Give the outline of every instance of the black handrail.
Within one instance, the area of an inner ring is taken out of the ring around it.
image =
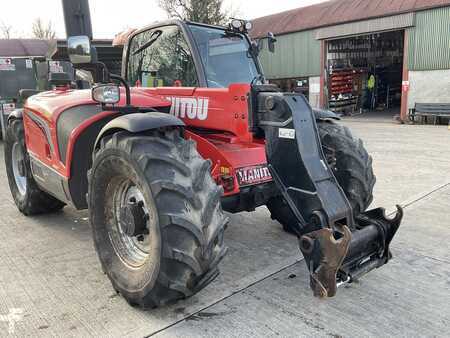
[[[120,83],[124,85],[126,93],[126,105],[129,106],[131,105],[131,98],[130,87],[129,85],[121,76],[113,74],[110,74],[110,78],[113,80],[119,81]]]

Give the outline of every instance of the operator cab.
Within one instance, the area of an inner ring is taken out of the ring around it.
[[[126,47],[126,60],[123,65],[122,75],[131,86],[154,87],[194,87],[225,88],[234,83],[260,83],[264,82],[262,69],[257,57],[261,45],[251,41],[247,34],[249,28],[251,28],[251,23],[240,20],[233,20],[228,27],[214,26],[182,21],[171,21],[142,29],[132,35]],[[274,43],[275,39],[271,36],[268,42]]]
[[[96,60],[95,48],[91,48],[89,36],[73,36],[68,39],[68,53],[77,70],[89,71],[92,75],[93,83],[111,84],[112,80],[121,83],[125,87],[127,98],[127,106],[130,106],[130,86],[149,88],[160,87],[175,87],[226,88],[233,84],[251,84],[260,85],[266,83],[261,66],[258,60],[258,55],[262,47],[261,42],[267,38],[269,51],[273,52],[276,40],[270,32],[266,38],[261,39],[257,42],[251,40],[247,34],[252,23],[234,18],[227,27],[214,26],[178,20],[174,20],[147,27],[131,34],[124,49],[125,59],[122,65],[122,77],[110,74],[105,65]],[[110,85],[93,89],[98,93],[104,91],[107,96],[120,91]],[[104,104],[119,101],[118,96],[113,100],[99,101]],[[99,96],[93,95],[94,99]]]

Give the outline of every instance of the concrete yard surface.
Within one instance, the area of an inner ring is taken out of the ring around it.
[[[131,307],[114,292],[107,277],[103,274],[93,246],[87,214],[67,208],[57,214],[28,218],[18,212],[9,193],[2,155],[0,159],[0,258],[0,336],[35,337],[61,336],[130,337],[160,336],[165,337],[240,337],[271,336],[294,337],[302,336],[373,337],[450,336],[450,131],[445,127],[395,124],[388,121],[366,121],[359,119],[347,119],[343,122],[362,138],[373,157],[377,180],[373,207],[384,206],[391,210],[399,203],[405,206],[405,219],[392,246],[394,258],[390,264],[365,276],[360,282],[340,288],[335,298],[324,300],[313,298],[309,286],[308,272],[299,252],[296,238],[283,232],[278,223],[271,220],[267,208],[259,208],[256,212],[231,215],[225,240],[230,250],[221,265],[221,275],[209,286],[191,298],[157,310],[143,311]]]
[[[406,209],[407,214],[402,231],[392,249],[395,257],[389,265],[366,276],[357,284],[349,285],[339,290],[337,297],[327,300],[313,299],[307,289],[308,283],[308,274],[306,266],[302,262],[283,270],[229,298],[162,332],[156,336],[171,337],[199,336],[210,337],[238,337],[270,336],[293,337],[300,336],[377,337],[450,336],[450,255],[448,247],[450,236],[448,219],[434,219],[433,224],[429,224],[430,215],[450,205],[450,186]],[[423,234],[423,238],[417,238],[417,233]]]

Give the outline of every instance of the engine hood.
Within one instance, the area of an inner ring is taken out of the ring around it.
[[[83,105],[97,105],[99,104],[92,99],[90,89],[82,90],[57,90],[59,89],[40,93],[29,98],[23,108],[39,112],[47,117],[56,119],[61,112],[73,107]],[[171,102],[164,97],[144,90],[139,88],[131,88],[131,104],[138,107],[145,107],[152,108],[167,107],[171,105]],[[117,106],[125,106],[125,92],[123,88],[121,90],[121,100]]]

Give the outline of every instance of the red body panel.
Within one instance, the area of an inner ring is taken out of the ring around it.
[[[172,100],[172,108],[171,113],[180,118],[190,127],[214,130],[226,131],[237,137],[234,143],[241,142],[253,142],[253,135],[248,131],[249,127],[248,120],[248,95],[251,87],[247,84],[235,84],[227,88],[221,89],[199,88],[184,88],[174,87],[141,89],[149,93],[154,93],[159,96],[169,99],[174,98],[186,99],[193,98],[197,99],[197,105],[197,110],[204,109],[207,103],[207,114],[206,119],[203,113],[191,114],[194,118],[189,117],[189,104],[195,105],[195,102],[187,102]],[[203,105],[198,104],[199,100],[208,100],[203,102]]]
[[[229,172],[227,175],[233,176],[234,185],[234,189],[229,191],[225,190],[225,196],[237,194],[241,191],[237,180],[236,169],[255,166],[267,163],[265,152],[265,144],[260,142],[248,143],[233,143],[216,139],[219,134],[205,135],[199,135],[188,130],[186,133],[187,138],[197,141],[197,148],[202,157],[206,158],[211,160],[213,164],[212,169],[212,176],[218,184],[222,184],[221,177],[222,175],[221,168],[228,168]]]
[[[249,130],[249,106],[248,101],[250,88],[248,84],[238,84],[222,89],[172,87],[168,88],[132,88],[131,92],[132,98],[131,102],[133,106],[158,108],[171,106],[171,113],[183,120],[187,124],[186,137],[196,141],[198,150],[203,157],[211,160],[213,164],[212,171],[213,178],[220,184],[225,170],[227,176],[233,176],[234,182],[233,189],[226,191],[224,195],[231,195],[239,193],[239,186],[236,177],[237,168],[249,167],[266,164],[265,146],[264,140],[256,139]],[[26,144],[31,154],[38,158],[41,162],[59,173],[63,178],[67,179],[71,178],[70,167],[73,152],[74,142],[86,128],[95,122],[109,116],[115,112],[103,111],[88,119],[72,131],[67,148],[66,163],[62,163],[58,146],[57,132],[56,128],[58,119],[62,112],[70,108],[83,105],[93,105],[97,104],[91,99],[91,90],[54,90],[31,97],[27,102],[24,108],[24,123],[26,131]],[[36,116],[48,127],[51,140],[50,145],[46,136],[45,128],[30,117],[28,112]],[[124,105],[125,97],[124,92],[119,105]]]
[[[209,159],[213,162],[212,175],[217,183],[221,185],[221,167],[228,168],[234,179],[234,189],[230,191],[225,190],[225,196],[236,194],[240,191],[236,175],[236,169],[255,166],[267,163],[265,151],[265,144],[264,140],[254,138],[253,134],[249,130],[249,100],[250,84],[235,84],[223,89],[166,87],[158,88],[143,88],[142,90],[148,93],[153,93],[172,101],[171,113],[184,121],[188,127],[186,135],[197,142],[197,148],[202,157]],[[205,101],[199,104],[200,100],[207,100],[207,116],[198,110],[205,108]],[[197,103],[187,101],[183,102],[182,98],[197,99]],[[197,114],[192,113],[196,108]],[[208,131],[203,133],[203,129]]]
[[[63,177],[69,177],[65,164],[61,162],[57,139],[56,122],[61,112],[76,105],[93,104],[92,100],[90,97],[90,91],[84,90],[54,90],[36,95],[29,98],[24,106],[24,116],[23,116],[27,148],[29,152],[40,160],[44,164],[56,171]],[[38,123],[29,116],[28,112],[30,112],[42,121],[43,125]],[[50,140],[46,137],[45,126],[48,128]]]
[[[74,142],[81,132],[91,124],[115,113],[108,111],[104,111],[85,121],[72,132],[69,142],[68,147],[66,163],[61,162],[60,151],[58,147],[56,124],[61,113],[70,108],[85,105],[95,105],[99,104],[92,100],[91,94],[91,90],[53,90],[36,95],[29,98],[24,106],[24,125],[26,132],[26,142],[28,151],[46,165],[57,171],[64,178],[70,178],[70,165],[72,157],[72,153]],[[132,95],[132,104],[138,106],[157,108],[170,106],[170,102],[160,97],[141,91],[143,90],[135,89]],[[52,148],[47,139],[42,127],[37,124],[30,117],[26,112],[30,112],[44,122],[50,133],[51,141],[54,151],[48,151]],[[119,105],[125,105],[125,95],[122,95],[122,99]]]

